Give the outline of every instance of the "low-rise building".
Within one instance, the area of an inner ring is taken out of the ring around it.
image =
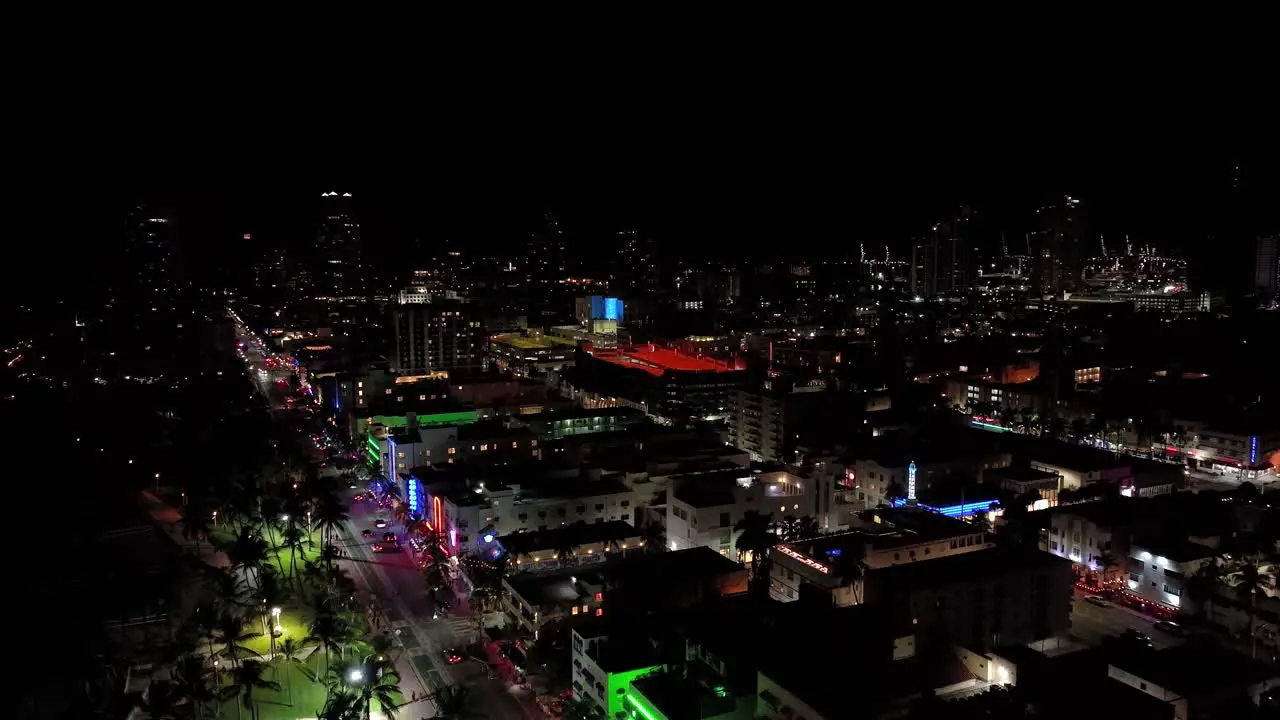
[[[1061,477],[1059,489],[1077,489],[1091,483],[1105,483],[1121,487],[1133,478],[1133,466],[1127,459],[1105,451],[1044,440],[1028,450],[1029,465],[1033,469],[1056,474]]]
[[[847,469],[859,501],[867,508],[888,504],[895,491],[905,497],[911,488],[912,470],[914,464],[914,488],[917,494],[923,494],[953,478],[977,478],[984,470],[1009,466],[1012,462],[1012,454],[1000,444],[998,435],[978,430],[948,428],[922,432],[908,431],[889,433],[873,438],[864,446],[850,451]]]
[[[979,527],[940,514],[910,507],[869,510],[866,519],[856,530],[797,542],[775,545],[770,552],[770,597],[783,602],[797,601],[803,593],[802,586],[808,585],[831,595],[833,605],[840,607],[863,603],[865,578],[870,571],[898,564],[922,562],[992,548],[990,538]]]
[[[590,699],[601,710],[603,718],[614,718],[629,714],[625,699],[633,681],[659,670],[662,666],[656,648],[642,638],[631,641],[619,639],[611,640],[608,624],[601,618],[578,624],[571,631],[572,686],[575,697]]]
[[[502,536],[494,532],[481,534],[479,541],[487,554],[495,558],[507,556],[514,572],[544,572],[574,569],[603,563],[614,557],[636,551],[644,551],[644,532],[627,522],[611,521],[600,523],[589,523],[578,521],[566,526],[539,531],[510,533]]]
[[[1200,570],[1206,563],[1213,562],[1220,551],[1216,548],[1188,541],[1184,538],[1140,538],[1132,541],[1128,563],[1127,589],[1149,602],[1174,610],[1183,610],[1189,600],[1186,593],[1188,579]]]
[[[1106,676],[1170,706],[1170,716],[1177,719],[1207,717],[1240,717],[1249,710],[1238,703],[1242,699],[1256,707],[1260,705],[1263,694],[1280,686],[1280,673],[1275,666],[1250,658],[1230,650],[1210,645],[1204,646],[1183,645],[1145,653],[1118,654],[1110,660]]]
[[[728,395],[727,428],[727,441],[732,445],[748,451],[753,461],[770,461],[789,460],[805,425],[810,425],[821,419],[821,408],[830,401],[826,379],[820,378],[803,383],[797,383],[787,377],[769,377],[756,386],[738,390]]]
[[[668,543],[673,550],[695,547],[708,547],[726,556],[736,556],[736,534],[734,528],[747,512],[753,511],[780,519],[785,516],[817,517],[815,484],[785,470],[760,471],[746,469],[675,475],[671,476],[666,522]]]
[[[598,570],[574,571],[543,574],[525,573],[504,578],[502,598],[503,606],[513,624],[536,637],[542,628],[552,623],[582,616],[600,616],[604,614],[603,605],[605,583]]]

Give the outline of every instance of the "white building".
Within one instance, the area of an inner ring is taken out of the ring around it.
[[[1212,562],[1219,551],[1215,548],[1187,541],[1174,542],[1147,540],[1136,540],[1132,543],[1128,565],[1127,587],[1130,591],[1138,594],[1150,601],[1175,610],[1181,609],[1187,600],[1185,596],[1187,579],[1197,572],[1207,563]]]
[[[750,511],[772,516],[775,521],[787,516],[820,518],[816,488],[817,484],[786,471],[765,472],[743,469],[672,476],[667,507],[667,539],[672,550],[681,550],[699,546],[709,547],[728,557],[736,557],[734,526]]]

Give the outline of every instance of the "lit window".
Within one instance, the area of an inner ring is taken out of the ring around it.
[[[400,451],[398,452],[397,453],[397,457],[401,459],[405,458],[405,453],[401,451]]]
[[[488,444],[481,444],[479,449],[481,450],[479,451],[487,451],[488,449]]]
[[[572,608],[571,613],[573,615],[578,615],[579,613],[579,608],[575,606],[575,607]]]
[[[513,441],[512,444],[512,448],[514,449],[518,448],[518,443],[517,441]]]
[[[403,396],[397,396],[396,399],[397,402],[403,402],[404,398]]]
[[[391,395],[392,391],[390,388],[389,388],[384,391],[386,395]]]
[[[421,394],[419,397],[420,402],[421,401],[425,401],[426,400],[426,396],[425,394]]]
[[[531,441],[531,447],[537,447],[537,443],[538,444],[536,439],[532,440]]]
[[[454,447],[449,447],[447,451],[449,455],[455,455],[456,453],[456,448]]]
[[[362,388],[363,386],[363,381],[358,381],[357,384],[357,388]]]
[[[597,601],[601,601],[603,596],[602,597],[602,592],[597,592],[595,595],[595,600]]]
[[[597,616],[602,616],[603,612],[603,608],[597,608],[595,612],[596,617]]]

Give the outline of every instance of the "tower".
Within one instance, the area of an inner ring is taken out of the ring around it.
[[[1082,235],[1079,206],[1081,201],[1068,195],[1041,206],[1035,211],[1035,227],[1029,235],[1031,250],[1031,283],[1034,293],[1040,297],[1074,291],[1080,279],[1080,246]]]
[[[365,296],[365,268],[363,264],[361,230],[355,218],[354,207],[351,193],[322,192],[322,212],[312,258],[308,290],[313,297],[335,299],[357,299]]]

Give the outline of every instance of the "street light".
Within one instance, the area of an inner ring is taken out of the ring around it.
[[[354,669],[350,671],[348,678],[349,677],[350,682],[354,683],[358,683],[362,681],[364,676],[362,670],[358,669]]]

